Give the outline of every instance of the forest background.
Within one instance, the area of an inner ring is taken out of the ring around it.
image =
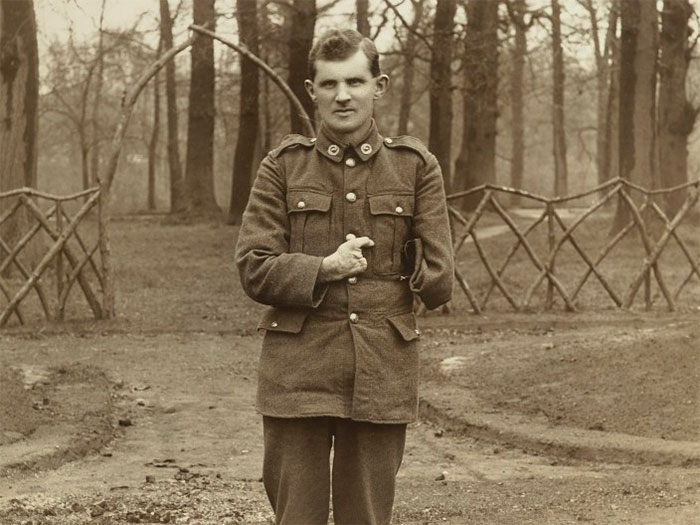
[[[245,45],[287,81],[311,115],[313,110],[303,89],[307,54],[314,36],[331,26],[355,27],[377,41],[384,71],[392,78],[391,91],[377,106],[376,119],[384,135],[412,134],[423,140],[440,159],[449,191],[460,191],[487,181],[551,196],[578,192],[620,175],[649,188],[671,186],[700,178],[700,135],[695,124],[700,102],[700,71],[697,44],[700,27],[698,6],[687,0],[149,0],[34,0],[38,49],[38,126],[36,179],[34,186],[51,193],[66,194],[94,185],[105,167],[108,146],[119,118],[124,93],[164,50],[187,39],[190,23],[209,24],[220,35]],[[113,191],[112,208],[116,213],[158,212],[219,218],[237,224],[259,161],[288,132],[305,132],[300,118],[270,79],[234,50],[200,36],[191,53],[182,53],[143,90],[130,122]],[[18,5],[32,4],[30,0],[1,0],[5,22]],[[2,190],[17,186],[3,170]]]

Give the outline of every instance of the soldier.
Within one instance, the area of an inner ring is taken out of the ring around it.
[[[290,134],[261,163],[240,230],[236,258],[244,290],[255,301],[270,305],[258,327],[265,330],[259,366],[257,406],[263,417],[264,445],[263,482],[279,524],[326,524],[328,519],[331,488],[335,524],[388,524],[391,519],[396,476],[403,455],[407,423],[417,418],[420,334],[413,311],[413,293],[432,309],[450,300],[453,282],[453,257],[442,175],[436,159],[415,137],[382,138],[373,119],[374,102],[385,93],[390,79],[380,71],[377,51],[372,41],[353,30],[331,30],[319,38],[309,55],[309,79],[304,82],[321,120],[317,139]]]

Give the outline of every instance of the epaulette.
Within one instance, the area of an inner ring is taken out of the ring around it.
[[[315,142],[315,138],[311,138],[298,134],[289,134],[284,137],[278,147],[270,151],[269,155],[274,158],[276,158],[286,150],[288,150],[300,147],[313,147]]]
[[[430,153],[422,141],[412,136],[402,135],[403,136],[385,138],[384,141],[385,145],[390,148],[402,148],[409,149],[417,153],[422,157],[423,161],[427,163]]]

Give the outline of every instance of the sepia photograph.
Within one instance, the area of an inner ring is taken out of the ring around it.
[[[0,525],[167,524],[210,525],[696,525],[700,523],[700,8],[699,0],[0,0]]]

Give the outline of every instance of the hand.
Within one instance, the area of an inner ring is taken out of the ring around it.
[[[321,265],[318,278],[319,282],[327,282],[340,280],[364,272],[367,268],[367,261],[362,252],[362,248],[368,248],[373,247],[375,243],[367,236],[357,238],[352,234],[348,234],[347,241],[340,245],[334,253],[324,258]]]

